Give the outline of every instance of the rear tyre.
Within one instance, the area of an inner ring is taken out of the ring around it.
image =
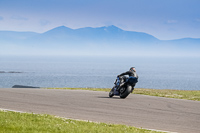
[[[132,88],[131,86],[127,86],[127,88],[123,88],[121,89],[126,89],[121,93],[120,91],[120,98],[124,98],[123,99],[127,97],[131,92]]]

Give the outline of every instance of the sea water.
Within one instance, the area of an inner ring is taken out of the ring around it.
[[[133,57],[12,57],[0,56],[0,88],[10,88],[15,85],[20,85],[42,87],[78,87],[85,88],[83,87],[106,88],[112,88],[117,75],[121,74],[123,72],[128,71],[130,67],[135,66],[139,77],[139,81],[136,86],[136,88],[168,89],[191,90],[200,90],[200,57]]]

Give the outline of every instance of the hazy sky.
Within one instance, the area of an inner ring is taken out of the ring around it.
[[[0,0],[0,30],[25,31],[32,31],[41,33],[56,27],[64,25],[64,26],[75,29],[85,27],[98,27],[105,26],[114,25],[124,30],[133,31],[145,32],[154,36],[162,40],[176,39],[185,37],[200,38],[200,0]]]

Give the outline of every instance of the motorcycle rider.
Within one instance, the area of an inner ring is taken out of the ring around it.
[[[136,79],[136,83],[131,87],[133,87],[132,92],[134,89],[134,87],[138,81],[138,75],[137,75],[135,67],[131,67],[129,71],[122,73],[119,75],[118,76],[120,80],[120,83],[116,90],[119,91],[121,88],[125,83],[124,79],[125,81],[126,79],[127,78],[123,75],[129,75],[129,77],[135,77]]]

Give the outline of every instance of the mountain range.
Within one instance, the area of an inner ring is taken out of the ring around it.
[[[109,55],[113,56],[118,55],[134,56],[138,55],[153,56],[161,56],[159,55],[168,56],[199,56],[200,44],[200,38],[185,38],[173,40],[160,40],[153,36],[149,34],[141,32],[129,31],[125,31],[113,25],[111,26],[98,27],[96,28],[88,27],[76,29],[72,29],[64,26],[57,27],[48,31],[43,33],[27,32],[4,31],[0,31],[0,54],[5,55]]]

